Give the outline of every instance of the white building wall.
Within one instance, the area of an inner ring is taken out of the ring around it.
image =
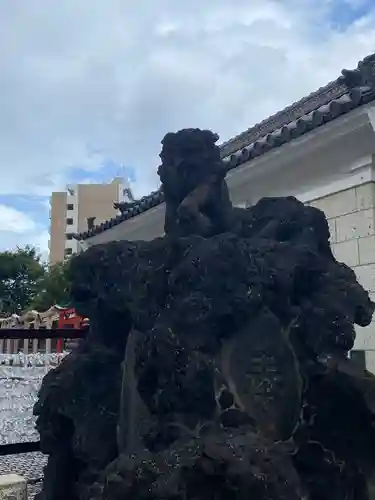
[[[323,210],[330,226],[332,250],[337,260],[344,263],[353,268],[359,281],[369,293],[372,300],[375,301],[375,182],[370,182],[311,201],[309,204]],[[366,351],[366,362],[367,368],[375,373],[375,317],[369,326],[364,328],[357,326],[356,330],[357,336],[354,349]]]

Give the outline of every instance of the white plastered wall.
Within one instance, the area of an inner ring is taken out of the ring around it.
[[[324,196],[307,202],[311,205],[323,210],[327,218],[331,235],[331,245],[335,256],[338,261],[343,262],[353,268],[359,281],[370,294],[371,299],[375,301],[375,183],[370,181],[360,185],[354,186],[348,189]],[[364,328],[357,326],[356,331],[357,336],[354,349],[366,351],[366,364],[368,369],[375,373],[375,317],[369,326]]]

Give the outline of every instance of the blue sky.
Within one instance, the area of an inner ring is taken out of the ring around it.
[[[328,13],[329,11],[328,17],[335,29],[342,32],[352,24],[368,15],[374,7],[374,0],[352,0],[346,1],[338,0],[329,1]]]
[[[354,68],[359,60],[375,50],[375,0],[217,0],[180,2],[164,0],[154,3],[144,0],[132,4],[116,0],[90,0],[55,2],[48,0],[2,0],[0,7],[0,31],[2,35],[0,85],[0,165],[2,175],[0,190],[0,248],[13,248],[17,245],[34,244],[47,256],[49,197],[52,191],[64,189],[67,183],[92,182],[109,182],[116,176],[128,176],[137,197],[145,194],[158,186],[156,171],[161,138],[170,130],[194,126],[211,128],[225,140],[337,77],[342,68]]]

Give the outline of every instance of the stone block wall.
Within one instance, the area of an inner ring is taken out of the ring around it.
[[[325,212],[330,228],[332,249],[337,260],[345,263],[354,269],[360,283],[370,292],[371,297],[375,302],[375,183],[370,182],[343,191],[311,201],[309,204],[318,208]],[[365,328],[357,327],[357,335],[355,349],[366,351],[366,365],[368,369],[375,373],[375,316],[371,325]]]

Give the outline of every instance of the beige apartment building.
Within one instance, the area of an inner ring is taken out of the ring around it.
[[[91,225],[101,223],[117,215],[117,211],[113,206],[113,202],[133,201],[133,198],[129,183],[125,178],[115,178],[110,184],[86,184],[68,185],[65,191],[52,193],[50,200],[50,225],[49,258],[51,264],[59,262],[80,250],[80,244],[73,236],[78,233],[88,230]]]

